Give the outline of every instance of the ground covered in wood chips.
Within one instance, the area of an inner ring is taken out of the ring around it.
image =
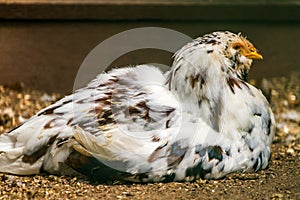
[[[257,173],[243,174],[232,174],[221,180],[200,180],[190,183],[180,183],[176,182],[170,183],[135,184],[116,181],[98,184],[90,181],[84,177],[60,177],[46,174],[31,176],[17,176],[6,174],[0,174],[0,199],[116,199],[243,199],[300,199],[300,117],[300,75],[295,73],[289,77],[274,78],[262,81],[262,84],[257,84],[264,92],[271,103],[272,108],[276,116],[277,126],[277,130],[272,147],[272,157],[268,168]],[[42,108],[52,103],[63,96],[56,94],[47,94],[43,92],[28,90],[21,82],[14,85],[6,86],[0,86],[0,133],[5,132],[23,122]]]

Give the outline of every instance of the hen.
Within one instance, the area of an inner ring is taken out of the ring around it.
[[[215,179],[220,178],[229,173],[255,171],[266,168],[270,155],[270,146],[274,133],[275,122],[272,112],[267,101],[261,92],[245,81],[253,59],[262,59],[262,56],[245,37],[227,31],[207,34],[187,44],[175,54],[174,62],[170,71],[164,74],[154,66],[146,65],[117,69],[99,75],[84,88],[78,90],[73,94],[65,97],[48,107],[42,110],[22,125],[0,136],[0,172],[23,175],[36,174],[42,172],[57,174],[73,174],[80,173],[97,180],[118,179],[141,182],[172,181],[191,181],[198,178]]]

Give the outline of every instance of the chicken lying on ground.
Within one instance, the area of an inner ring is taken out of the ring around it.
[[[84,88],[78,90],[73,94],[65,97],[39,112],[22,125],[0,136],[0,172],[24,175],[46,172],[56,174],[71,174],[78,172],[98,180],[119,179],[144,182],[163,181],[191,181],[200,178],[214,179],[222,177],[229,173],[255,171],[266,168],[270,155],[270,146],[274,133],[275,124],[273,115],[265,98],[259,90],[247,83],[245,79],[253,59],[262,59],[262,56],[246,38],[226,31],[207,34],[187,44],[175,54],[174,62],[170,71],[165,74],[152,65],[142,65],[130,68],[115,69],[107,73],[100,74]]]

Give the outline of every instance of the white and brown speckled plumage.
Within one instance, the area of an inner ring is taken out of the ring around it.
[[[246,82],[245,77],[253,60],[262,58],[251,43],[243,37],[229,32],[215,32],[196,39],[185,46],[175,54],[174,62],[170,71],[164,74],[158,69],[149,65],[143,65],[132,68],[115,69],[108,73],[100,74],[85,87],[42,110],[25,123],[6,134],[0,135],[0,171],[15,174],[34,174],[44,171],[57,174],[68,174],[77,171],[98,180],[113,179],[122,179],[147,182],[152,181],[190,181],[199,177],[206,178],[219,178],[232,172],[256,171],[267,166],[270,155],[270,146],[274,132],[274,119],[268,103],[260,91]]]

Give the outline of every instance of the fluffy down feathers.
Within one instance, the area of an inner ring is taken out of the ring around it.
[[[142,65],[132,68],[117,69],[99,75],[85,87],[42,110],[22,125],[0,136],[0,171],[15,174],[35,174],[43,171],[56,174],[64,174],[81,173],[98,180],[117,179],[146,182],[159,181],[190,181],[200,178],[220,178],[231,172],[257,171],[267,166],[270,155],[270,146],[274,133],[274,118],[267,101],[259,90],[247,83],[245,78],[253,59],[261,59],[262,57],[250,42],[243,37],[229,32],[215,32],[198,38],[185,46],[176,53],[171,70],[165,74],[152,65]]]

